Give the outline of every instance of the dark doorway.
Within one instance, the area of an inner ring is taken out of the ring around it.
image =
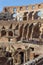
[[[24,61],[24,53],[22,52],[18,53],[22,56],[20,57],[21,59],[21,65]]]
[[[9,36],[13,36],[13,32],[11,31],[9,31],[8,34]]]
[[[7,57],[11,57],[11,53],[10,52],[6,52],[5,56]]]
[[[6,33],[4,25],[2,28],[1,35],[2,36],[6,36]]]
[[[4,30],[1,31],[1,36],[5,36],[6,35],[6,31]]]

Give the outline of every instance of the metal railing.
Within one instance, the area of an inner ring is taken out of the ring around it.
[[[43,56],[40,56],[36,58],[23,64],[21,65],[38,65],[43,62]]]

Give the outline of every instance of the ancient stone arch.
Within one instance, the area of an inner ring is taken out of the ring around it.
[[[24,61],[24,51],[20,48],[18,48],[15,53],[14,56],[16,64],[17,63],[22,64]],[[16,58],[17,56],[17,60]]]
[[[39,22],[34,26],[33,33],[33,38],[39,38],[40,34],[40,26],[39,28],[40,24],[39,23],[41,22]]]
[[[8,31],[8,36],[13,36],[13,31],[11,30],[12,28],[12,24],[11,24]]]
[[[6,36],[6,31],[4,25],[2,28],[1,34],[2,38],[4,36]]]

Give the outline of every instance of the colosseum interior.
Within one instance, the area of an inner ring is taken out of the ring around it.
[[[43,65],[43,3],[39,4],[38,4],[23,6],[18,6],[4,7],[2,12],[0,14],[0,65]]]

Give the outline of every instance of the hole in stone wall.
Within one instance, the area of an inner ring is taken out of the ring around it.
[[[40,5],[39,3],[38,8],[40,8],[41,4]]]
[[[35,9],[35,6],[33,4],[32,9]]]
[[[15,8],[13,10],[15,13],[17,9]]]
[[[6,35],[6,31],[4,30],[1,31],[1,36],[5,36]]]
[[[29,13],[29,18],[31,21],[32,17],[32,13],[35,11],[33,11]]]
[[[2,27],[1,36],[5,36],[6,34],[5,27],[4,26]]]
[[[7,8],[3,9],[6,11],[4,12],[7,12]]]
[[[6,57],[11,57],[11,53],[7,51],[6,53]]]
[[[9,36],[13,36],[13,32],[11,31],[9,31],[8,34]]]
[[[33,51],[34,51],[34,48],[32,47],[29,48]]]
[[[18,53],[22,56],[20,57],[21,59],[21,65],[24,61],[24,53],[22,52]]]
[[[33,57],[36,58],[39,56],[39,55],[38,54]]]
[[[26,10],[28,10],[28,6],[26,6]]]
[[[29,12],[25,12],[23,16],[23,20],[27,20],[27,13]]]
[[[22,7],[20,7],[20,10],[22,10]]]

